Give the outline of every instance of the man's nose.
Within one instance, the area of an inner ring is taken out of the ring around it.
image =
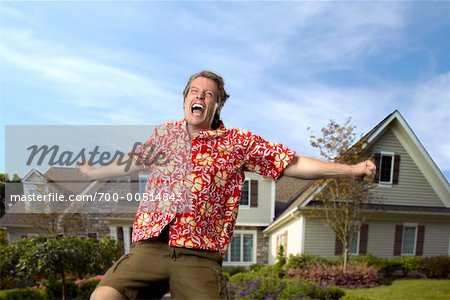
[[[201,100],[204,100],[205,98],[205,92],[200,92],[197,94],[197,98]]]

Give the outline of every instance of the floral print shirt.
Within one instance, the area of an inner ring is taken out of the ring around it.
[[[242,185],[245,179],[244,171],[253,172],[276,179],[280,177],[286,167],[295,156],[295,152],[281,144],[271,143],[254,134],[237,129],[227,129],[222,125],[216,130],[202,130],[197,137],[191,140],[188,135],[185,120],[167,123],[156,128],[149,140],[135,149],[134,156],[143,171],[149,171],[144,194],[134,221],[132,240],[134,242],[157,237],[165,226],[169,225],[169,246],[213,250],[225,254],[232,235],[238,212]]]

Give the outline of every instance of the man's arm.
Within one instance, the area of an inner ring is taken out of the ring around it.
[[[372,161],[368,160],[362,162],[354,165],[341,164],[339,163],[325,162],[317,159],[301,156],[294,158],[284,171],[284,176],[294,177],[302,179],[320,179],[344,177],[349,177],[361,180],[373,180],[375,174],[376,168]]]
[[[82,165],[77,167],[80,171],[86,178],[91,180],[95,180],[113,177],[129,176],[130,175],[136,173],[140,171],[140,166],[132,156],[128,155],[125,156],[123,161],[126,162],[130,159],[133,159],[131,164],[126,163],[120,164],[116,161],[110,164],[96,168],[86,163]]]

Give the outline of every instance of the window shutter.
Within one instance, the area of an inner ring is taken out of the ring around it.
[[[258,180],[251,180],[250,182],[251,186],[250,205],[250,207],[258,207]]]
[[[343,244],[342,242],[338,237],[336,234],[335,243],[335,255],[342,255],[343,251]]]
[[[374,179],[374,183],[378,183],[379,181],[380,174],[381,162],[381,154],[379,153],[375,153],[373,156],[375,167],[376,165],[376,173]]]
[[[424,239],[425,231],[425,226],[421,225],[419,226],[418,227],[417,237],[416,246],[416,255],[418,256],[422,256],[423,254]]]
[[[368,234],[368,224],[362,224],[360,228],[360,233],[359,250],[359,254],[366,254],[367,252]]]
[[[403,231],[403,225],[396,225],[395,229],[395,233],[394,250],[394,256],[400,256],[401,254]]]
[[[137,172],[136,174],[130,175],[130,193],[136,194],[134,193],[139,193],[139,178]]]
[[[287,243],[288,235],[288,231],[285,231],[284,236],[285,234],[284,242],[284,246],[283,244],[284,250],[284,256],[288,255],[287,254]]]
[[[393,184],[398,184],[399,180],[399,175],[400,159],[400,155],[395,155],[394,158],[394,162],[393,179]]]

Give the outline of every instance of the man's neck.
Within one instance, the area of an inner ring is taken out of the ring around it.
[[[187,124],[187,130],[189,135],[191,139],[191,140],[196,138],[201,130],[211,130],[211,128],[201,128]]]

